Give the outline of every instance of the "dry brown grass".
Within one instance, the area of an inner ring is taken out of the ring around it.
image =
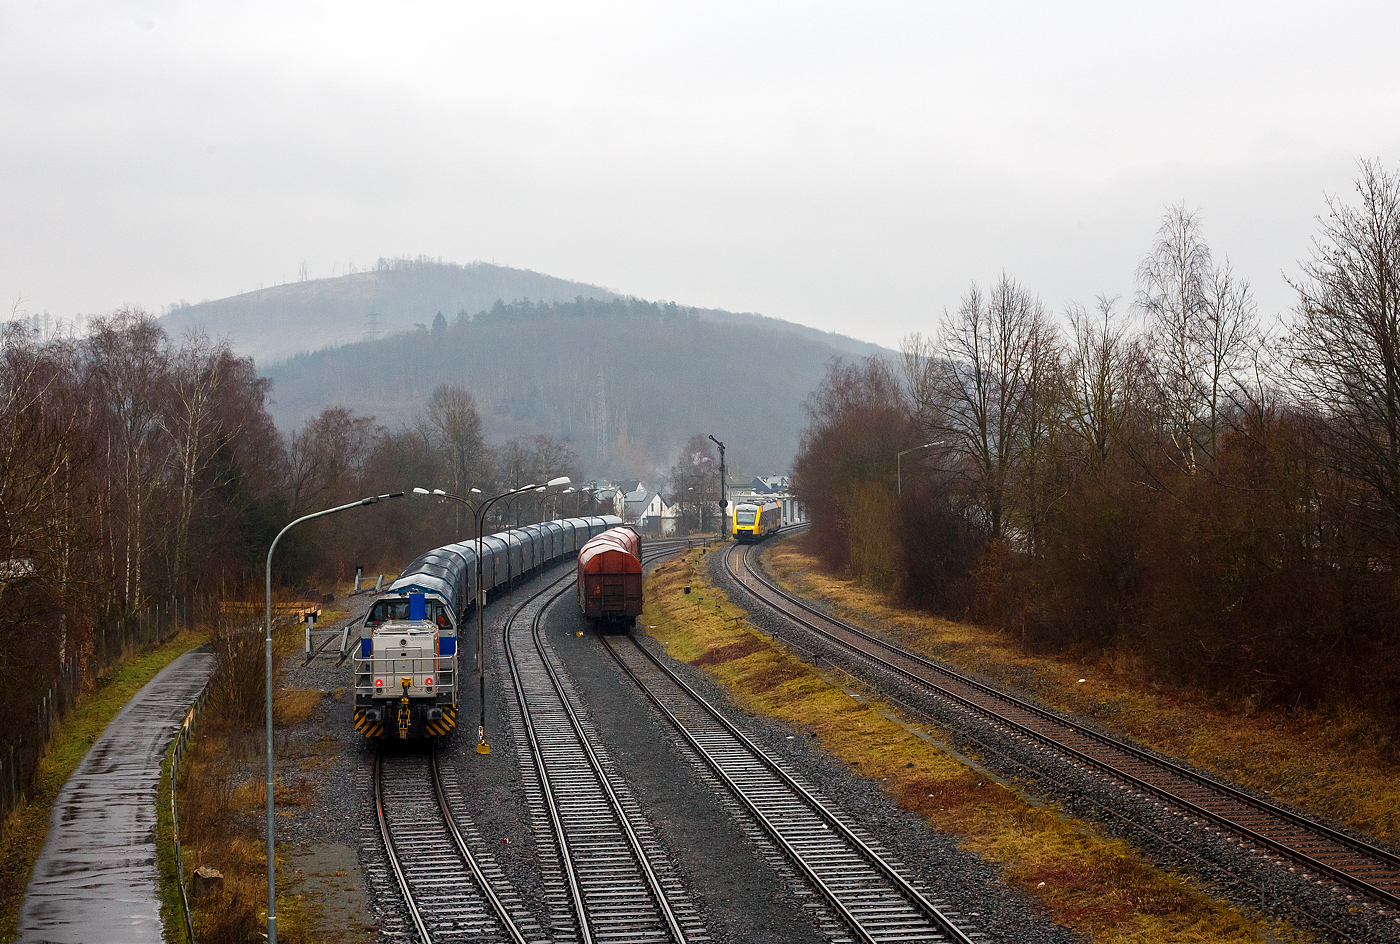
[[[1100,835],[1054,810],[1032,804],[1019,794],[938,749],[886,715],[892,709],[860,702],[742,622],[742,612],[705,584],[698,553],[661,565],[649,579],[643,623],[674,657],[704,667],[747,708],[785,720],[815,734],[823,748],[866,777],[884,780],[884,787],[901,806],[918,812],[935,828],[957,836],[963,846],[1000,866],[1007,880],[1041,901],[1055,922],[1076,928],[1096,942],[1177,942],[1195,944],[1209,942],[1310,941],[1287,927],[1260,925],[1178,877],[1161,872],[1121,842]]]
[[[1382,728],[1360,706],[1326,716],[1270,709],[1250,704],[1216,704],[1203,697],[1164,688],[1144,673],[1131,652],[1120,652],[1092,664],[1035,655],[1017,647],[1015,640],[993,631],[891,606],[881,594],[820,572],[818,563],[787,540],[765,548],[764,564],[779,581],[794,590],[822,599],[848,620],[872,622],[918,651],[1033,693],[1051,705],[1101,721],[1157,749],[1274,796],[1317,815],[1341,821],[1352,828],[1390,842],[1400,842],[1400,771],[1394,746],[1375,733]]]
[[[325,695],[318,689],[281,689],[275,693],[273,703],[274,721],[278,726],[299,724],[305,722],[319,704]]]
[[[266,927],[267,867],[264,827],[266,784],[260,764],[263,748],[262,720],[264,660],[261,635],[223,626],[220,676],[211,685],[211,699],[203,713],[197,735],[182,765],[179,786],[180,826],[187,875],[202,864],[216,869],[225,877],[219,888],[192,902],[196,937],[202,944],[233,944],[261,940]],[[294,878],[278,850],[277,920],[279,942],[306,944],[315,940]],[[319,690],[279,689],[273,694],[275,724],[294,725],[310,716],[323,697]],[[278,807],[308,806],[316,799],[312,784],[299,778],[282,776],[274,781],[274,801]],[[301,642],[299,623],[278,628],[274,635],[274,652],[285,656]],[[237,705],[245,710],[226,710]]]

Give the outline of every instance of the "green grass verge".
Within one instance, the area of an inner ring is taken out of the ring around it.
[[[878,782],[896,804],[918,815],[933,828],[956,837],[961,847],[998,867],[1005,881],[1037,901],[1054,924],[1075,929],[1095,944],[1309,944],[1317,938],[1267,917],[1218,901],[1191,880],[1162,871],[1128,845],[1053,806],[1031,802],[1014,784],[993,780],[938,745],[948,734],[904,716],[892,705],[855,697],[795,654],[753,628],[723,592],[709,582],[703,557],[694,552],[659,565],[646,580],[643,626],[676,659],[690,663],[727,688],[741,708],[787,722],[812,735],[827,754],[849,765],[851,774]]]
[[[171,742],[165,754],[157,799],[157,817],[156,842],[160,880],[161,902],[161,915],[167,942],[176,943],[195,944],[188,940],[180,897],[179,884],[174,842],[174,826],[171,806],[173,782],[172,773],[175,742]]]
[[[46,838],[51,810],[59,792],[97,738],[126,703],[163,668],[184,653],[207,641],[205,635],[182,632],[164,645],[140,655],[116,668],[92,695],[81,702],[62,723],[41,762],[36,780],[21,804],[0,828],[0,944],[8,944],[14,939],[19,911],[34,864]],[[167,819],[169,797],[165,799]]]

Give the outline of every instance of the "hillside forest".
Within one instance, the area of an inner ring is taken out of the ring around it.
[[[716,323],[692,308],[631,298],[604,301],[582,298],[567,302],[500,302],[476,315],[434,316],[418,331],[298,356],[269,369],[277,402],[272,408],[280,427],[297,428],[330,402],[392,426],[408,420],[434,388],[444,383],[467,389],[478,406],[488,441],[541,435],[571,442],[591,476],[659,482],[694,431],[712,432],[730,445],[729,467],[752,476],[788,470],[803,421],[802,400],[820,381],[826,364],[844,350],[813,332],[785,331],[782,322]]]
[[[1247,283],[1208,245],[1199,213],[1171,207],[1138,266],[1136,297],[1069,306],[1060,327],[1031,289],[1006,275],[989,285],[973,285],[928,333],[907,336],[899,356],[833,364],[810,399],[793,484],[812,515],[811,548],[830,565],[934,613],[975,619],[1042,649],[1125,666],[1241,704],[1343,712],[1365,705],[1383,720],[1368,732],[1383,744],[1400,745],[1400,255],[1400,178],[1376,164],[1361,163],[1354,196],[1332,199],[1296,285],[1296,309],[1277,327],[1261,324]]]

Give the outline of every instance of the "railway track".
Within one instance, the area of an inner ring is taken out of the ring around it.
[[[396,880],[412,925],[414,938],[421,944],[456,941],[506,941],[516,944],[539,938],[538,928],[510,893],[500,891],[505,883],[499,867],[478,858],[471,850],[448,801],[434,749],[419,752],[389,754],[383,748],[375,756],[373,779],[378,822],[390,869]]]
[[[554,930],[572,935],[582,944],[617,942],[688,942],[708,939],[697,913],[677,881],[664,877],[654,861],[661,852],[635,805],[615,780],[596,744],[596,735],[575,709],[567,681],[556,668],[540,630],[546,608],[572,587],[572,574],[554,582],[531,597],[510,617],[505,630],[505,651],[510,674],[522,712],[527,747],[552,833],[572,914],[572,928]]]
[[[1227,830],[1244,839],[1392,908],[1400,904],[1400,856],[1109,736],[1032,703],[1003,692],[820,611],[774,584],[751,560],[757,548],[729,547],[723,563],[732,578],[759,602],[778,611],[803,628],[882,673],[895,676],[920,692],[950,701],[1019,734]]]
[[[892,866],[883,855],[748,738],[704,698],[631,637],[621,637],[618,643],[603,635],[604,646],[667,719],[859,941],[869,944],[896,942],[968,942],[972,940],[951,914],[942,912]]]

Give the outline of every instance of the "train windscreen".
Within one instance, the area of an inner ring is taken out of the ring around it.
[[[391,598],[378,601],[374,604],[366,621],[371,625],[377,625],[388,620],[409,620],[409,600],[405,598]],[[436,599],[425,600],[425,618],[436,623],[441,627],[446,628],[450,626],[447,607]]]

